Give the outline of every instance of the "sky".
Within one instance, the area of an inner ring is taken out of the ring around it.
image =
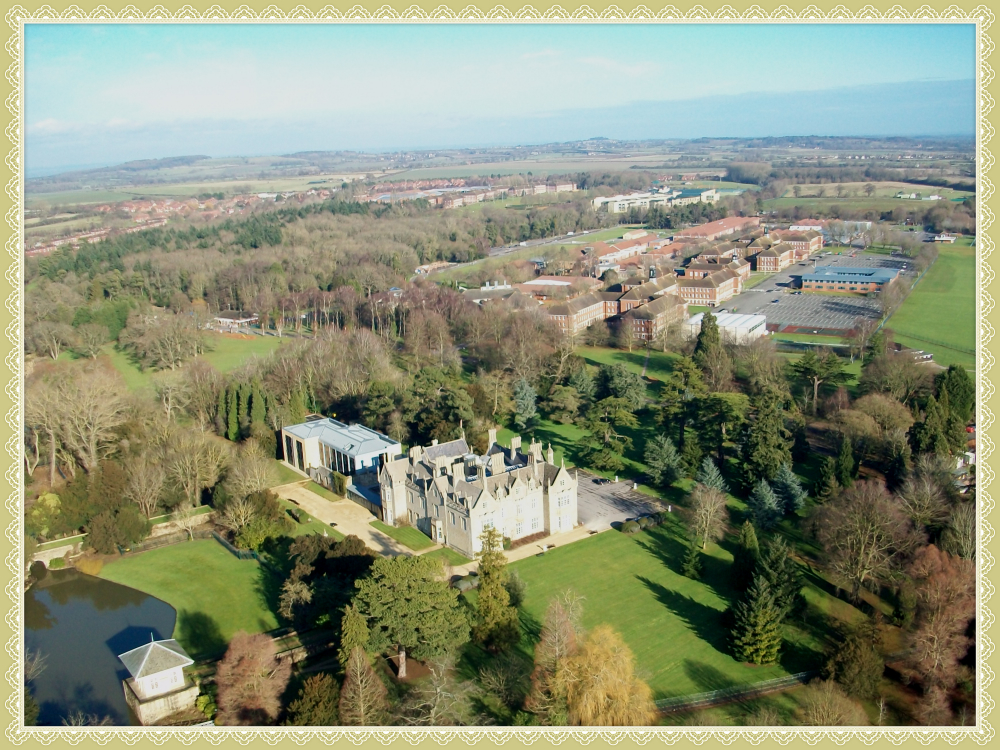
[[[585,24],[282,24],[25,24],[25,128],[27,173],[174,155],[247,156],[310,150],[384,150],[522,144],[588,138],[685,138],[706,136],[813,135],[965,135],[974,133],[975,26],[971,24]]]

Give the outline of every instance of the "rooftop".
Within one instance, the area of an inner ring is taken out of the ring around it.
[[[399,443],[384,435],[359,424],[347,425],[331,418],[323,418],[305,423],[284,427],[285,432],[301,439],[318,438],[322,443],[349,456],[377,454],[392,449],[392,456],[398,455],[401,447]]]
[[[761,323],[766,323],[766,319],[765,315],[753,314],[720,313],[715,315],[717,325],[721,328],[748,328],[753,327]],[[686,322],[688,326],[700,325],[705,313],[698,313],[690,318]]]
[[[813,272],[801,274],[803,281],[819,281],[870,282],[887,283],[896,278],[898,271],[892,269],[876,268],[819,266]]]
[[[170,639],[159,641],[153,641],[118,656],[134,679],[138,679],[175,668],[191,665],[193,661],[175,639]]]

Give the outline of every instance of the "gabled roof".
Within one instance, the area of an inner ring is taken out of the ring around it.
[[[593,293],[589,293],[569,301],[557,304],[551,305],[546,308],[549,315],[571,315],[577,313],[586,308],[599,304],[603,304],[604,300]]]
[[[118,656],[134,679],[138,679],[170,670],[175,668],[191,665],[193,661],[179,644],[173,639],[158,641],[153,641]]]

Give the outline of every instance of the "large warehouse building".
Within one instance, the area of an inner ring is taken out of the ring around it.
[[[721,337],[724,342],[745,343],[767,334],[766,319],[765,315],[725,313],[721,313],[714,316],[720,330]],[[700,313],[688,319],[684,325],[685,333],[692,338],[697,336],[701,329],[704,313]]]

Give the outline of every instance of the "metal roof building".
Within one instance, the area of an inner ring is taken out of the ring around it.
[[[742,343],[761,337],[767,333],[765,316],[757,314],[721,313],[715,316],[723,341],[727,340]],[[685,333],[691,337],[697,336],[701,329],[704,313],[700,313],[688,319],[684,325]]]

